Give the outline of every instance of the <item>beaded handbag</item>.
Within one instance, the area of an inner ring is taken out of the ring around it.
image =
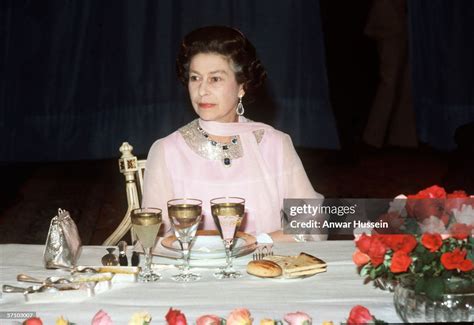
[[[70,268],[75,266],[79,258],[82,249],[81,242],[76,225],[67,210],[58,209],[58,213],[51,221],[46,241],[44,253],[44,266],[49,269],[54,268]]]

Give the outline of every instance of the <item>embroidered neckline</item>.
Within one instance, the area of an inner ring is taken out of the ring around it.
[[[178,130],[189,147],[200,156],[209,160],[221,160],[226,167],[230,167],[232,164],[232,160],[243,157],[243,151],[239,135],[232,137],[231,143],[225,144],[208,139],[209,135],[199,126],[198,119],[196,119],[182,127]],[[264,130],[257,130],[253,132],[258,144],[260,143],[264,134]]]

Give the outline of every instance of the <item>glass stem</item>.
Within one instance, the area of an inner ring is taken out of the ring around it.
[[[182,248],[183,260],[183,273],[187,273],[188,272],[190,268],[189,263],[190,256],[189,243],[184,242],[182,243],[181,244]]]
[[[151,252],[152,248],[151,247],[149,248],[145,248],[145,265],[144,272],[147,273],[151,273],[151,269],[152,257]]]
[[[226,240],[225,243],[226,261],[226,271],[230,271],[233,270],[233,258],[231,253],[231,249],[232,241]]]

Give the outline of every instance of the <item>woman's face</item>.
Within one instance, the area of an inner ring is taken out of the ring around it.
[[[198,53],[191,60],[189,70],[188,90],[192,104],[194,109],[201,119],[208,121],[227,122],[236,122],[237,118],[236,109],[239,97],[244,95],[243,85],[237,83],[234,72],[232,68],[230,60],[221,55],[213,53]]]

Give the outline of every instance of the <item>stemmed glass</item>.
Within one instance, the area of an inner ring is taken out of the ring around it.
[[[181,272],[173,276],[172,279],[179,282],[186,282],[195,281],[200,279],[200,275],[195,273],[190,272],[189,260],[190,256],[190,248],[193,240],[202,217],[202,201],[195,199],[185,199],[176,199],[168,201],[168,215],[176,237],[180,244],[183,257],[183,264],[181,268]]]
[[[152,282],[157,281],[161,278],[160,274],[154,272],[151,267],[152,259],[151,253],[153,248],[160,228],[162,223],[162,210],[157,208],[141,208],[132,210],[131,215],[132,228],[137,236],[139,241],[143,247],[145,254],[145,265],[138,277],[141,282]]]
[[[245,206],[245,199],[237,197],[223,197],[219,198],[211,199],[211,212],[224,244],[226,256],[226,266],[218,272],[214,273],[214,276],[219,279],[238,278],[242,276],[241,273],[233,269],[233,263],[232,250],[236,233],[240,226],[244,216]]]

